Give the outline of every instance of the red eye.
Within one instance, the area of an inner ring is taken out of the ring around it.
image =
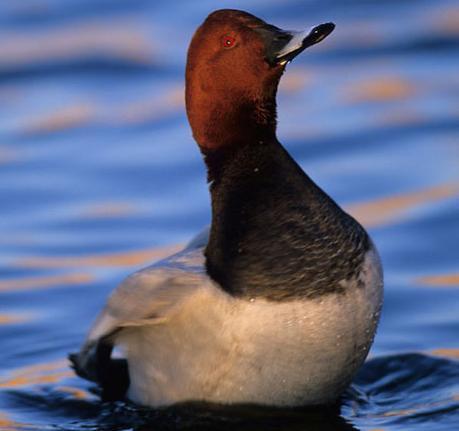
[[[237,40],[233,37],[229,36],[223,36],[222,39],[222,44],[224,48],[229,48],[233,47],[236,41]]]

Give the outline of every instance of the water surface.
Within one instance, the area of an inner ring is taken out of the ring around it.
[[[219,1],[75,0],[5,0],[0,3],[0,403],[0,430],[250,429],[333,430],[451,430],[459,428],[459,72],[459,6],[456,1],[274,0]],[[370,357],[344,399],[339,412],[254,410],[244,408],[229,410],[208,406],[189,406],[157,411],[144,410],[123,403],[101,404],[91,385],[73,376],[65,355],[77,348],[109,292],[124,276],[173,250],[209,222],[209,200],[202,161],[190,134],[183,108],[183,73],[187,45],[194,29],[211,10],[222,7],[244,8],[284,28],[302,28],[326,21],[335,21],[338,29],[325,42],[303,54],[289,66],[279,93],[279,137],[303,168],[333,197],[369,229],[381,253],[385,269],[386,295],[382,320]]]

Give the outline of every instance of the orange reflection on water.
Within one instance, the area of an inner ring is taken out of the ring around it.
[[[446,357],[454,359],[459,359],[459,349],[453,348],[438,348],[440,349],[435,349],[430,352],[432,355]]]
[[[25,258],[15,263],[15,266],[41,268],[81,267],[87,266],[92,267],[100,267],[104,266],[113,267],[136,266],[150,263],[153,261],[163,258],[180,250],[184,245],[174,245],[161,248],[132,251],[130,252],[82,256],[65,256],[37,257]]]
[[[309,71],[305,70],[297,70],[290,70],[282,79],[279,86],[279,91],[283,93],[295,93],[302,90],[306,87],[311,84],[313,80],[313,76]]]
[[[1,412],[0,413],[0,430],[3,431],[15,431],[23,429],[25,426],[14,421],[9,419],[7,415]]]
[[[447,398],[437,401],[428,402],[419,404],[407,409],[393,410],[388,411],[381,414],[372,415],[370,416],[376,418],[385,417],[401,417],[419,414],[425,411],[432,411],[433,409],[437,409],[449,406],[453,402],[457,399],[457,394],[453,394]]]
[[[38,384],[53,383],[59,382],[65,378],[73,376],[75,374],[69,369],[67,360],[59,360],[56,361],[24,367],[13,371],[10,375],[5,378],[0,379],[0,388],[15,388],[23,386]]]
[[[95,399],[99,399],[97,397],[86,391],[81,389],[69,386],[58,386],[54,389],[57,391],[70,394],[72,398],[83,400]]]
[[[32,117],[24,127],[27,134],[42,134],[56,132],[74,128],[86,124],[90,122],[94,112],[94,107],[86,103],[84,104],[76,104],[60,108],[53,112],[45,114],[42,114],[36,118]]]
[[[135,207],[132,203],[128,202],[103,202],[89,206],[82,211],[81,216],[84,218],[97,219],[116,218],[135,214],[139,212],[139,209]]]
[[[372,102],[398,100],[407,98],[413,95],[415,91],[413,84],[399,77],[391,76],[386,77],[381,77],[370,80],[362,80],[352,86],[346,90],[347,99],[352,102]]]
[[[71,59],[86,56],[110,57],[119,60],[147,64],[151,63],[152,46],[145,28],[137,21],[132,21],[124,19],[112,19],[74,24],[67,23],[65,26],[49,28],[44,32],[23,31],[15,32],[3,32],[1,36],[3,42],[0,46],[0,57],[3,63],[18,66],[18,65],[39,63],[43,61],[51,61]]]
[[[434,17],[431,16],[427,17],[426,22],[442,33],[446,33],[448,34],[455,35],[459,34],[459,7],[455,6],[451,7],[445,7],[441,9],[436,13]]]
[[[108,121],[117,125],[121,123],[128,124],[141,124],[150,121],[158,121],[184,111],[184,84],[178,83],[170,88],[162,94],[158,94],[156,87],[149,92],[143,94],[143,98],[130,103],[126,103],[115,107],[113,112],[109,113]]]
[[[71,273],[69,274],[62,274],[46,276],[27,277],[15,278],[0,280],[0,292],[5,291],[9,291],[26,290],[46,288],[57,287],[61,287],[65,285],[76,285],[87,284],[95,280],[94,276],[88,273]]]
[[[30,316],[21,315],[9,314],[0,314],[0,325],[5,325],[10,324],[21,323],[30,319]]]
[[[424,276],[417,279],[416,281],[421,284],[433,286],[442,286],[446,287],[448,286],[459,287],[459,273],[455,273],[453,274],[445,274],[429,276]]]
[[[383,225],[396,221],[406,214],[410,210],[418,206],[459,195],[459,184],[453,184],[449,183],[421,190],[395,196],[391,196],[370,202],[353,204],[347,206],[347,211],[351,214],[365,226],[372,227]]]

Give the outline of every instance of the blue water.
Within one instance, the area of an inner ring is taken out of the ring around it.
[[[79,0],[2,0],[0,8],[0,430],[283,429],[296,430],[459,430],[459,5],[457,1],[279,0],[213,1]],[[379,248],[385,268],[386,294],[381,324],[370,357],[343,400],[341,412],[218,411],[202,406],[149,412],[124,403],[102,404],[90,384],[75,377],[67,366],[66,355],[77,348],[110,290],[127,274],[172,250],[209,222],[209,200],[203,164],[188,127],[183,105],[183,78],[186,49],[194,29],[211,10],[223,7],[243,8],[283,28],[304,28],[321,22],[334,21],[338,27],[326,41],[301,55],[287,69],[279,94],[279,138],[306,170],[329,194],[367,226]]]

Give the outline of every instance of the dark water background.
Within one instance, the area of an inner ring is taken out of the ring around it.
[[[51,0],[1,0],[0,9],[0,430],[145,430],[176,429],[403,430],[458,430],[459,426],[459,2],[444,0],[251,0],[243,1]],[[232,411],[185,408],[151,412],[120,404],[102,404],[87,383],[73,376],[64,357],[77,348],[106,295],[124,276],[183,243],[209,221],[209,202],[202,161],[189,133],[183,107],[183,77],[186,49],[193,30],[211,10],[222,7],[244,8],[284,28],[303,28],[325,21],[336,21],[337,29],[327,41],[303,54],[288,67],[279,95],[279,137],[303,167],[328,192],[368,227],[380,250],[385,267],[386,299],[380,328],[368,362],[345,397],[340,415],[332,413]]]

